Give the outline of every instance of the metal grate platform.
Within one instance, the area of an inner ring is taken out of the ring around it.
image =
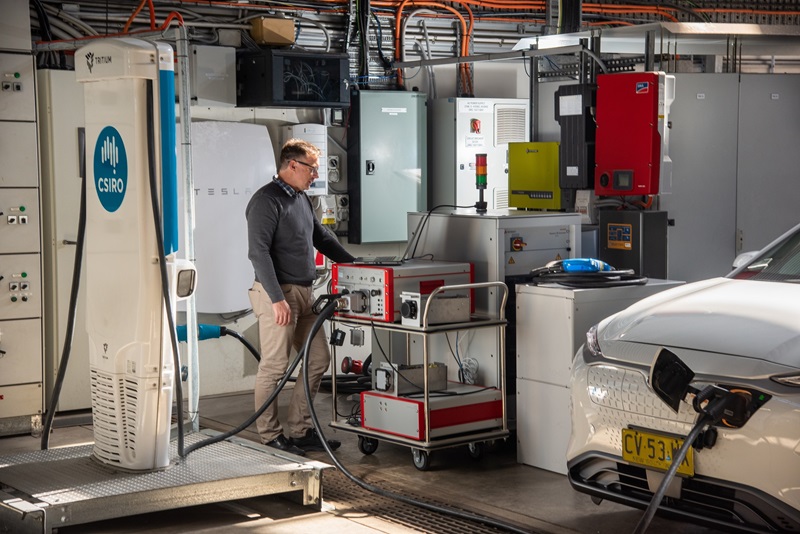
[[[92,444],[0,457],[0,531],[27,533],[49,533],[56,528],[133,515],[202,504],[227,501],[279,493],[302,492],[302,503],[320,508],[322,499],[322,470],[332,467],[320,462],[307,460],[247,441],[232,438],[197,450],[182,459],[178,457],[176,443],[172,444],[171,465],[165,470],[139,473],[115,470],[90,458]],[[184,445],[189,446],[218,433],[206,431],[186,436]]]

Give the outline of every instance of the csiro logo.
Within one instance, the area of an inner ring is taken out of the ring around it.
[[[115,212],[123,202],[127,186],[128,170],[126,149],[119,133],[113,126],[106,126],[101,132],[97,139],[94,154],[94,176],[97,195],[103,207],[109,212]]]

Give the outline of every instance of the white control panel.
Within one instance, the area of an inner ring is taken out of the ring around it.
[[[40,254],[10,254],[0,256],[0,307],[0,320],[40,317],[42,292],[40,269]],[[0,323],[0,327],[5,327],[4,323]],[[37,335],[41,337],[41,332]]]
[[[38,188],[1,188],[0,193],[0,254],[23,253],[36,253],[40,251],[41,247],[40,241]]]

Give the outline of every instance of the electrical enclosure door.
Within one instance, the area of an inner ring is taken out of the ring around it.
[[[353,97],[351,105],[351,123],[348,133],[348,191],[351,203],[348,236],[349,244],[407,241],[407,213],[426,209],[427,201],[427,150],[426,94],[413,92],[391,91],[361,91]]]
[[[738,169],[736,185],[737,199],[736,213],[737,221],[737,253],[759,249],[798,222],[797,212],[800,201],[800,190],[797,186],[797,170],[800,166],[800,152],[797,148],[797,140],[800,136],[800,75],[768,75],[742,74],[740,80],[738,147]]]
[[[737,173],[736,152],[738,121],[739,73],[722,74],[680,73],[676,75],[676,97],[670,110],[670,148],[674,161],[672,194],[660,197],[660,208],[676,223],[668,229],[668,272],[672,279],[690,282],[722,275],[730,270],[735,253],[736,195],[735,178]],[[709,204],[709,199],[713,199],[713,210]]]

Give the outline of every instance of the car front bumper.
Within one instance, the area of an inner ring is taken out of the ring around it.
[[[796,398],[773,397],[740,429],[719,428],[717,443],[712,447],[695,452],[695,476],[682,478],[661,505],[663,511],[697,522],[755,532],[800,532],[800,404]],[[646,507],[657,486],[657,477],[647,477],[647,469],[622,461],[622,429],[633,427],[664,433],[685,436],[689,434],[697,416],[689,403],[683,402],[677,415],[647,387],[645,371],[608,362],[586,363],[580,353],[575,359],[572,378],[572,433],[567,454],[570,483],[579,491],[642,508]]]

